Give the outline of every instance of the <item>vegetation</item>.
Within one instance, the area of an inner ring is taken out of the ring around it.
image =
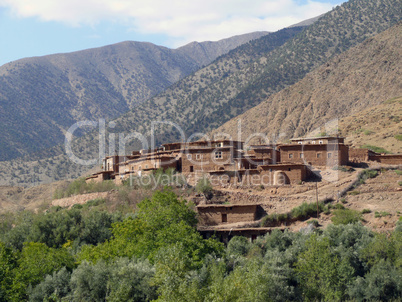
[[[76,195],[87,193],[100,192],[104,192],[112,190],[117,188],[117,187],[114,181],[110,180],[99,182],[91,182],[87,183],[84,176],[71,182],[65,189],[61,188],[56,190],[53,196],[54,199],[58,199],[71,196]]]
[[[372,300],[381,301],[397,299],[402,295],[402,220],[393,232],[386,234],[375,234],[359,223],[355,212],[343,209],[339,203],[334,215],[341,221],[328,226],[324,231],[282,232],[278,230],[258,238],[252,243],[244,237],[233,237],[226,247],[214,239],[203,239],[196,230],[196,216],[191,204],[179,199],[170,189],[164,189],[139,203],[135,212],[130,211],[112,214],[100,211],[102,203],[70,209],[52,208],[45,214],[21,213],[3,217],[0,231],[0,301],[239,301],[277,301],[302,300],[317,301]],[[316,212],[316,203],[301,205],[285,216],[278,215],[278,220],[287,219],[289,214],[302,219]],[[311,220],[312,225],[318,225],[318,220]],[[328,205],[320,205],[321,211]]]
[[[345,224],[355,223],[361,220],[361,213],[357,211],[349,209],[339,209],[334,211],[334,215],[331,219],[334,225]]]
[[[366,145],[362,145],[360,148],[372,150],[374,152],[378,153],[382,153],[389,154],[390,152],[381,147],[379,147],[371,145],[365,144]]]

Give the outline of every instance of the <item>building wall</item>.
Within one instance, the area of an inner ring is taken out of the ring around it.
[[[397,165],[402,164],[402,155],[394,154],[387,154],[385,155],[373,155],[369,157],[369,160],[374,161],[376,161],[384,164]]]
[[[209,226],[216,225],[224,223],[234,223],[248,221],[254,221],[256,216],[257,205],[234,205],[230,206],[198,206],[197,209],[199,217],[199,223],[202,225]]]
[[[226,169],[225,166],[233,164],[233,158],[236,157],[237,152],[232,149],[227,147],[221,148],[208,148],[188,149],[181,155],[182,161],[182,172],[185,173],[195,172],[199,173],[201,172],[206,173],[209,171],[218,170],[222,170]]]
[[[354,163],[367,162],[369,159],[369,150],[367,149],[349,148],[349,161]]]
[[[281,158],[281,162],[284,163],[288,162],[291,163],[300,163],[309,164],[317,166],[324,166],[347,165],[349,157],[348,152],[348,147],[344,145],[330,144],[306,145],[292,144],[287,145],[280,145]]]

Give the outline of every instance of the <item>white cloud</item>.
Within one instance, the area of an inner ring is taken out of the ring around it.
[[[102,21],[116,21],[124,23],[133,30],[145,34],[165,34],[177,43],[183,43],[193,41],[215,40],[239,34],[256,31],[274,31],[287,26],[318,15],[330,10],[334,6],[328,2],[308,1],[303,5],[297,4],[296,0],[217,0],[140,0],[12,0],[0,0],[0,6],[7,7],[16,15],[20,17],[36,17],[44,21],[53,21],[62,22],[73,26],[94,25]]]

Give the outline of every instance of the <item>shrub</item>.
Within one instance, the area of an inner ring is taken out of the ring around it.
[[[355,223],[361,220],[361,213],[357,211],[348,209],[339,209],[334,211],[334,215],[331,219],[331,220],[335,225]]]
[[[402,141],[402,134],[398,134],[394,136],[396,140],[397,139],[398,141]]]
[[[212,186],[208,178],[206,177],[202,177],[204,178],[199,179],[197,183],[195,188],[198,193],[201,193],[205,195],[206,196],[212,194],[212,190],[213,190]]]
[[[390,152],[381,147],[379,147],[371,145],[365,144],[366,145],[362,145],[361,148],[372,150],[373,152],[380,153],[384,153],[389,154]]]
[[[310,217],[318,215],[317,214],[317,204],[313,202],[314,203],[306,203],[304,202],[303,204],[299,206],[292,209],[291,212],[291,217],[295,219],[306,219]],[[318,207],[318,212],[322,212],[324,208],[324,204],[319,202]]]
[[[371,213],[371,210],[369,209],[364,209],[360,212],[363,214],[366,214]]]
[[[311,224],[315,227],[318,227],[319,225],[319,224],[318,220],[314,219],[311,220],[306,223]]]

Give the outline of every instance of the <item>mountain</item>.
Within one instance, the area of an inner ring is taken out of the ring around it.
[[[391,124],[395,126],[397,131],[401,119],[400,110],[393,109],[388,116],[386,108],[400,107],[400,102],[390,103],[384,108],[383,102],[393,98],[402,96],[402,84],[400,80],[402,75],[402,22],[334,58],[310,73],[297,83],[272,96],[260,104],[226,123],[211,134],[222,132],[237,137],[238,125],[241,125],[241,135],[243,140],[255,133],[262,133],[269,138],[278,138],[282,140],[293,137],[300,137],[307,134],[314,135],[313,130],[319,129],[327,122],[329,126],[334,123],[338,124],[335,130],[343,129],[341,134],[351,136],[351,131],[364,132],[371,131],[371,138],[382,138],[387,131],[385,138],[389,135],[394,144],[398,145],[398,141],[393,137],[399,133],[391,134],[390,130]],[[363,145],[365,141],[357,140],[354,144]],[[345,120],[340,119],[356,113],[360,118],[354,115]],[[380,123],[376,126],[367,124],[374,122]],[[384,129],[382,132],[378,128],[381,124]],[[393,151],[397,151],[398,147],[394,146]],[[370,108],[382,104],[379,108]],[[381,140],[376,142],[382,145]]]
[[[124,42],[103,47],[70,53],[28,58],[8,63],[0,67],[0,160],[10,159],[59,144],[64,141],[64,132],[77,121],[86,120],[110,119],[118,116],[165,89],[182,78],[190,74],[241,44],[268,34],[267,32],[256,32],[213,42],[194,42],[177,49],[171,49],[144,42]]]
[[[393,0],[376,0],[372,1],[350,0],[324,15],[312,25],[306,28],[296,27],[282,30],[252,41],[239,47],[220,57],[212,63],[171,86],[162,93],[144,102],[114,121],[113,126],[107,129],[106,137],[124,138],[133,137],[149,139],[155,121],[164,121],[181,128],[187,139],[191,134],[204,133],[220,126],[232,118],[259,104],[275,93],[301,80],[306,74],[344,51],[385,30],[400,21],[401,2]],[[42,153],[42,157],[30,157],[30,161],[26,158],[0,164],[1,183],[5,184],[11,181],[15,184],[33,184],[82,175],[88,167],[73,164],[65,153],[64,144]],[[87,135],[76,140],[73,147],[74,154],[82,158],[95,158],[99,156],[99,132],[94,131],[91,135]],[[156,145],[181,140],[180,132],[166,124],[160,124],[155,130]],[[137,140],[125,143],[126,150],[118,150],[125,154],[132,148],[141,148]],[[106,153],[113,153],[117,148],[111,144],[106,147]],[[195,140],[201,136],[192,136]]]
[[[297,27],[285,29],[245,44],[233,50],[226,55],[219,58],[211,64],[176,83],[160,94],[139,106],[116,120],[116,131],[129,133],[135,131],[149,136],[153,121],[172,121],[180,127],[187,137],[195,133],[204,133],[218,127],[227,121],[264,101],[271,95],[300,80],[310,71],[342,52],[385,30],[400,21],[401,2],[393,0],[378,0],[372,1],[352,0],[337,7],[323,16],[311,26],[303,29],[299,33],[291,32],[301,28]],[[178,132],[166,127],[157,132],[157,143],[172,141],[181,139]],[[283,45],[274,40],[274,36],[283,36]],[[293,38],[286,40],[293,33]]]

